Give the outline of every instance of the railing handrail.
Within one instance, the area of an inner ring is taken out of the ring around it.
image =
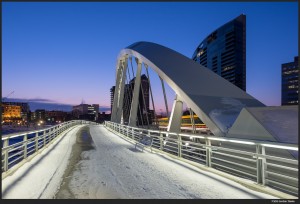
[[[218,141],[234,142],[239,143],[251,145],[260,145],[264,146],[273,145],[268,147],[273,147],[275,148],[291,150],[298,151],[298,144],[285,143],[273,141],[265,141],[249,139],[241,139],[230,137],[220,137],[201,134],[200,134],[178,133],[158,130],[152,130],[143,128],[128,126],[129,125],[120,124],[108,121],[105,121],[113,124],[117,124],[121,126],[129,127],[132,129],[160,133],[164,134],[177,135],[183,136],[196,138],[213,140]]]
[[[49,127],[37,130],[13,133],[5,136],[1,138],[2,140],[2,179],[3,179],[21,167],[24,163],[28,161],[37,155],[47,147],[52,144],[55,139],[60,136],[66,131],[67,131],[72,127],[79,124],[94,124],[94,122],[87,121],[81,120],[72,120]],[[10,144],[10,140],[18,137],[20,141]],[[31,133],[33,137],[28,137]]]
[[[134,127],[109,121],[105,121],[105,127],[123,137],[124,136],[137,141],[143,135],[147,135],[156,138],[155,144],[153,148],[163,152],[174,154],[183,159],[195,161],[196,160],[210,168],[216,168],[226,172],[232,171],[248,178],[256,178],[258,184],[265,186],[267,184],[284,190],[298,195],[298,186],[295,186],[295,181],[298,181],[298,176],[282,170],[293,170],[294,172],[298,170],[298,159],[290,151],[298,151],[298,144],[291,144],[279,142],[244,139],[225,137],[218,137],[209,135],[186,133],[179,133],[147,129],[138,127]],[[276,173],[277,170],[267,168],[267,166],[272,166],[273,163],[279,164],[275,167],[280,169],[281,174]],[[229,143],[237,143],[234,145],[223,145]],[[168,137],[171,135],[174,135],[178,137]],[[193,140],[198,137],[201,140]],[[193,155],[188,155],[190,151]],[[218,154],[222,154],[222,156],[217,156]],[[247,171],[244,170],[246,167]],[[184,137],[189,139],[184,139]]]
[[[1,139],[4,140],[13,138],[21,136],[27,134],[31,134],[43,131],[45,131],[58,127],[63,126],[67,124],[72,123],[76,121],[79,121],[77,120],[73,120],[71,121],[67,121],[63,123],[51,126],[51,127],[35,130],[24,131],[20,132],[12,133],[4,135],[2,135]]]

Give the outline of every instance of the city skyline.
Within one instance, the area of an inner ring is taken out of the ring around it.
[[[281,64],[292,60],[298,53],[298,2],[240,3],[218,2],[208,3],[204,2],[174,3],[169,2],[143,3],[72,2],[64,3],[43,2],[35,3],[20,3],[4,2],[2,9],[3,13],[2,24],[3,53],[2,76],[2,97],[8,95],[11,91],[15,91],[12,98],[45,100],[51,103],[78,105],[83,99],[89,104],[98,104],[102,107],[110,107],[110,88],[115,85],[115,74],[116,60],[120,50],[137,41],[147,41],[157,43],[168,47],[190,58],[201,40],[222,25],[243,13],[247,16],[246,33],[247,92],[268,106],[279,106],[281,102]]]

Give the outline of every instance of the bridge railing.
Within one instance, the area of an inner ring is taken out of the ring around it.
[[[2,136],[2,180],[10,173],[11,173],[17,169],[27,161],[34,157],[37,153],[42,151],[53,142],[54,139],[61,135],[65,131],[74,126],[80,124],[91,123],[87,121],[77,120],[73,120],[56,125],[48,128],[32,131],[28,131],[19,133],[15,133]]]
[[[196,162],[212,168],[254,181],[258,184],[265,186],[269,186],[290,194],[298,196],[298,157],[293,155],[298,155],[298,145],[254,140],[247,140],[243,139],[218,137],[208,135],[181,133],[177,133],[133,127],[106,121],[105,126],[112,131],[128,138],[138,141],[142,135],[147,135],[153,138],[152,148],[166,153],[174,155],[184,160]]]

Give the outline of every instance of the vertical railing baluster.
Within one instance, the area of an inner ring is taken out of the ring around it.
[[[181,134],[180,136],[177,132],[177,136],[178,148],[178,157],[182,157],[181,147],[182,145]]]
[[[35,135],[35,152],[38,152],[39,147],[38,142],[38,131]]]
[[[8,169],[8,153],[9,149],[7,148],[9,146],[9,139],[4,139],[3,146],[3,148],[6,148],[8,149],[5,149],[4,156],[4,171],[5,173]]]
[[[163,151],[163,135],[160,131],[160,137],[159,135],[160,143],[160,150]]]
[[[210,140],[206,138],[205,140],[206,144],[206,165],[209,167],[211,167],[211,142]]]
[[[55,130],[55,125],[52,129],[51,127],[51,131],[49,133],[48,140],[48,144],[53,136],[54,138]]]
[[[135,140],[134,132],[134,128],[132,127],[131,126],[132,130],[132,139]]]
[[[46,145],[46,139],[47,133],[46,135],[46,130],[44,131],[43,140],[43,149]],[[51,129],[48,130],[48,136],[49,134]]]
[[[260,184],[265,185],[265,176],[266,164],[266,160],[263,156],[262,158],[261,155],[264,156],[265,154],[265,147],[261,145],[256,145],[256,152],[257,158],[256,156],[257,170],[257,183]]]
[[[24,154],[23,158],[26,159],[27,157],[27,134],[25,134],[23,138],[24,153]]]

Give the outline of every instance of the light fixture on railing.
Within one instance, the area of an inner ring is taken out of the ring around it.
[[[222,141],[227,141],[229,140],[218,138],[214,138],[208,137],[209,140],[213,140]]]
[[[232,140],[228,140],[229,142],[238,143],[251,145],[255,145],[255,143],[253,142],[244,141]]]
[[[275,148],[284,149],[293,150],[298,151],[298,147],[292,147],[280,145],[265,144],[260,144],[263,146]]]

